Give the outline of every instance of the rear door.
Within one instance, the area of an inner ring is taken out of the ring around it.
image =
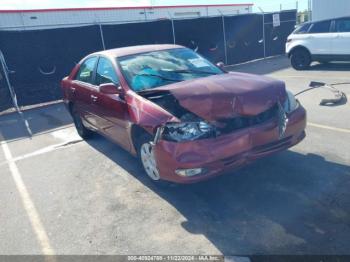
[[[91,104],[93,118],[99,131],[116,142],[127,150],[130,150],[130,140],[128,135],[129,121],[127,104],[123,95],[115,94],[102,94],[99,90],[99,85],[108,83],[112,83],[119,87],[120,85],[119,80],[116,72],[116,68],[112,61],[105,57],[100,57],[98,63],[96,70],[95,87],[91,92]]]
[[[336,19],[334,24],[334,28],[335,36],[332,40],[332,54],[338,56],[340,60],[341,59],[349,59],[350,53],[350,17],[346,18]]]
[[[322,21],[313,23],[310,27],[307,35],[305,35],[305,38],[307,45],[306,45],[310,51],[312,55],[329,55],[332,53],[331,48],[331,42],[334,35],[335,34],[330,31],[331,25],[331,20],[325,20],[327,21]]]
[[[91,116],[91,91],[95,88],[93,83],[94,81],[94,74],[96,65],[98,60],[98,56],[93,56],[95,57],[90,57],[85,60],[81,65],[70,87],[69,86],[70,97],[73,97],[74,104],[82,118],[84,120],[90,125],[94,126],[93,120]]]

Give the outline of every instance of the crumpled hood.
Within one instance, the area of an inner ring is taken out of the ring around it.
[[[229,73],[186,81],[177,83],[161,87],[160,89],[169,91],[178,101],[180,105],[200,117],[208,121],[213,121],[221,119],[232,118],[238,116],[249,116],[256,115],[267,110],[279,101],[282,103],[286,98],[286,92],[284,82],[272,79],[272,78],[255,75],[242,73]]]

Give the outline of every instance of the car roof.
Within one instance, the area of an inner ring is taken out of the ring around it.
[[[300,24],[301,25],[311,24],[313,23],[322,22],[335,20],[342,19],[347,19],[345,18],[349,19],[350,17],[348,16],[344,16],[342,17],[338,17],[326,19],[312,21],[308,21],[304,23]]]
[[[112,49],[96,52],[88,56],[95,55],[103,55],[107,56],[111,58],[116,58],[129,55],[148,52],[165,50],[172,49],[180,48],[184,48],[183,46],[170,44],[155,44],[151,45],[145,45],[131,46]]]

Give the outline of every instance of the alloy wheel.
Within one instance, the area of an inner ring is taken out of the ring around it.
[[[159,180],[160,178],[159,172],[157,168],[152,145],[149,143],[146,143],[142,144],[140,152],[141,157],[141,161],[146,172],[149,177],[153,180]]]

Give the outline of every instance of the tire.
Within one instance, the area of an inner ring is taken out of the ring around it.
[[[91,137],[93,133],[93,132],[85,127],[79,113],[78,112],[75,107],[76,106],[73,106],[72,111],[72,116],[75,127],[80,137],[84,139],[85,140]]]
[[[156,162],[152,153],[153,147],[151,143],[153,140],[152,136],[148,134],[145,133],[140,135],[136,142],[136,147],[138,159],[145,173],[150,180],[158,186],[168,186],[172,183],[162,180],[156,165]]]
[[[297,70],[304,70],[308,69],[311,63],[312,62],[311,57],[308,51],[304,49],[295,49],[297,50],[293,51],[290,57],[292,67]]]

